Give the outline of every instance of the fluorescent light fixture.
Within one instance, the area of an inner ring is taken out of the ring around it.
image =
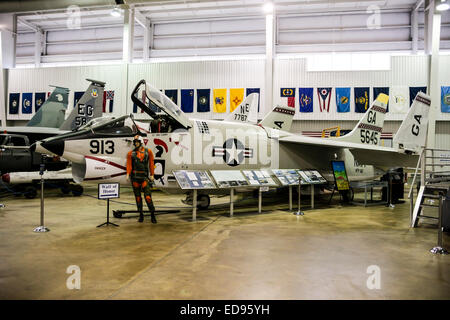
[[[121,15],[121,11],[118,7],[114,7],[112,11],[110,12],[111,16],[118,17],[122,16]]]
[[[440,0],[440,3],[436,5],[436,10],[439,11],[445,11],[450,9],[450,4],[446,1],[448,0]]]
[[[265,13],[269,14],[273,12],[274,6],[272,2],[266,2],[263,7]]]

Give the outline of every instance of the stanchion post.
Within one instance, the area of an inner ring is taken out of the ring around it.
[[[196,221],[197,207],[197,191],[195,188],[193,191],[193,206],[192,217],[192,221]]]
[[[315,190],[314,186],[316,185],[312,184],[311,185],[311,209],[314,209],[314,194]]]
[[[447,255],[448,251],[444,248],[443,247],[443,230],[442,225],[443,205],[443,198],[442,195],[439,199],[439,208],[438,227],[438,243],[436,247],[434,247],[429,251],[435,254],[440,254]]]
[[[259,187],[258,203],[258,213],[261,213],[262,211],[262,194],[261,187]]]
[[[293,208],[292,201],[292,185],[289,185],[289,209],[291,212]]]
[[[233,217],[234,211],[234,188],[231,188],[230,191],[230,217]]]
[[[304,215],[304,214],[301,210],[301,177],[299,176],[298,193],[298,211],[293,213],[296,215]]]
[[[48,232],[51,230],[47,228],[46,228],[44,224],[44,180],[43,176],[45,168],[44,161],[44,156],[41,156],[40,172],[39,173],[41,177],[40,181],[41,185],[40,210],[40,226],[35,228],[33,231],[36,232]]]

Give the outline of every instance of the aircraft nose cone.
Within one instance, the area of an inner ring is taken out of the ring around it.
[[[40,144],[41,147],[59,156],[62,156],[64,152],[64,141],[62,140],[51,140],[49,141],[45,141]]]

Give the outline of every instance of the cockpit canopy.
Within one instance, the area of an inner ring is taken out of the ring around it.
[[[97,123],[93,123],[90,125],[88,124],[94,120],[92,120],[81,129],[90,129],[93,133],[101,135],[116,136],[124,136],[122,135],[129,136],[139,134],[141,134],[136,125],[134,121],[130,115],[126,115],[118,118],[113,118],[106,121],[97,121]]]

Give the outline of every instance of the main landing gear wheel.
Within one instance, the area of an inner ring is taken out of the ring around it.
[[[122,218],[122,213],[121,213],[114,211],[113,212],[113,216],[116,218],[120,218],[118,219]]]
[[[37,195],[37,189],[33,186],[27,186],[24,190],[24,196],[28,199],[34,199]]]
[[[71,189],[73,196],[81,196],[83,194],[84,190],[82,186],[80,185],[73,185],[72,184]]]
[[[61,192],[64,194],[69,194],[71,190],[71,188],[70,184],[63,184],[60,188]]]
[[[197,196],[197,208],[201,210],[205,210],[209,207],[210,203],[210,199],[209,195],[205,194],[202,194]]]

